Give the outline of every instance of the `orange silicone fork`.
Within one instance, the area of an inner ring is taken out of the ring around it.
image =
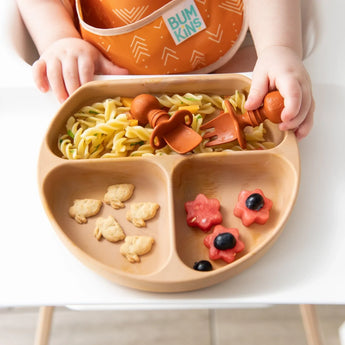
[[[280,115],[284,107],[284,99],[277,90],[269,93],[265,96],[263,106],[253,111],[248,111],[243,114],[236,114],[228,99],[224,101],[227,112],[222,113],[212,120],[199,127],[203,130],[213,128],[213,131],[206,132],[203,136],[204,139],[211,138],[206,144],[208,147],[230,142],[237,139],[241,148],[246,149],[246,142],[243,131],[243,128],[249,125],[252,126],[257,126],[266,119],[268,119],[274,123],[280,123],[281,121]]]

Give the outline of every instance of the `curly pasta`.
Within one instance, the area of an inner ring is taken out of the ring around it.
[[[245,112],[245,108],[244,106],[246,99],[246,97],[244,93],[241,93],[237,90],[236,90],[234,95],[232,95],[229,99],[229,101],[235,110],[236,111],[238,111],[243,114]]]
[[[59,136],[58,147],[65,159],[108,158],[162,155],[176,154],[168,145],[158,150],[153,149],[150,144],[150,139],[153,129],[148,125],[144,127],[139,125],[137,120],[133,120],[128,116],[132,99],[123,97],[115,97],[83,107],[77,112],[68,118],[66,125],[66,132]],[[198,94],[188,93],[181,95],[176,94],[172,95],[164,94],[156,97],[162,106],[167,108],[170,115],[181,109],[188,109],[194,115],[191,127],[202,136],[206,132],[199,129],[209,114],[216,114],[224,110],[224,101],[227,97],[235,110],[243,114],[246,97],[243,92],[236,91],[234,95],[224,97],[217,95]],[[265,127],[261,124],[256,127],[245,127],[244,132],[247,143],[247,150],[268,149],[275,145],[271,142],[265,140]],[[242,150],[237,141],[238,140],[214,147],[205,147],[207,140],[203,140],[193,151],[193,153],[214,152],[228,150]]]

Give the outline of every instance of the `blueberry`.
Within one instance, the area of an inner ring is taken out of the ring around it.
[[[195,270],[202,271],[211,271],[213,269],[211,263],[209,261],[205,260],[200,260],[202,261],[195,262],[193,266],[194,271]]]
[[[230,233],[227,232],[223,233],[222,233],[216,236],[214,240],[214,247],[220,250],[225,250],[234,248],[236,244],[236,240],[234,236]]]
[[[264,205],[264,199],[262,195],[258,193],[254,193],[250,195],[249,195],[247,199],[246,200],[246,207],[251,210],[259,211]]]

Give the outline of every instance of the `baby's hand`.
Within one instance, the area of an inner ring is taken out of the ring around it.
[[[252,83],[248,98],[245,106],[247,110],[252,110],[257,108],[262,104],[264,96],[271,90],[278,89],[284,99],[284,108],[281,114],[282,123],[278,126],[282,130],[294,130],[297,138],[300,139],[306,136],[311,129],[313,124],[314,102],[312,94],[311,82],[308,74],[303,65],[302,61],[293,50],[287,47],[279,46],[272,46],[263,50],[258,59],[254,69]]]
[[[99,50],[89,43],[79,38],[64,38],[55,42],[46,49],[38,60],[33,64],[33,74],[35,83],[42,92],[46,92],[51,88],[54,93],[61,103],[78,88],[83,84],[93,79],[94,74],[110,74],[121,75],[128,74],[128,71],[115,65],[103,56]]]

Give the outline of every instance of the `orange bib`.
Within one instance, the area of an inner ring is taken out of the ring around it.
[[[243,2],[239,0],[146,0],[129,1],[125,0],[75,0],[82,38],[98,47],[103,54],[116,65],[127,68],[131,74],[169,74],[192,73],[208,73],[218,68],[224,64],[235,54],[245,37],[247,30],[247,24],[245,19]]]

